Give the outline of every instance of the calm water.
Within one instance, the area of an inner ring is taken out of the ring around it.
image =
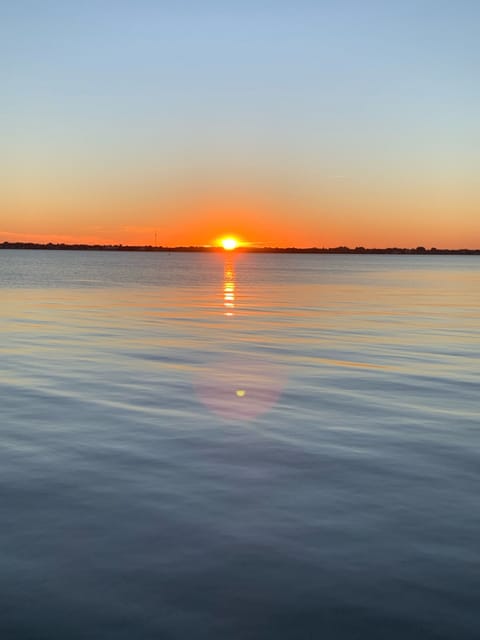
[[[480,635],[480,260],[474,257],[241,255],[164,254],[1,251],[0,255],[1,399],[0,454],[0,637],[30,640],[263,639],[478,639]]]

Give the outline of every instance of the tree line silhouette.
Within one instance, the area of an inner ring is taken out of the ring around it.
[[[388,247],[384,248],[367,248],[360,246],[353,248],[342,246],[326,248],[312,247],[307,248],[287,247],[258,247],[238,246],[234,252],[253,253],[276,253],[313,254],[370,254],[419,255],[480,255],[480,249],[452,249],[426,248],[422,246],[411,248]],[[173,247],[145,245],[101,244],[77,244],[55,243],[11,242],[6,241],[0,244],[0,249],[9,250],[7,249],[52,250],[95,251],[132,251],[155,252],[223,252],[223,247],[199,246],[179,246]]]

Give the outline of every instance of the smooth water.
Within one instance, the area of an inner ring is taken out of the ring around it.
[[[0,630],[2,639],[48,640],[245,639],[478,639],[480,635],[480,260],[472,256],[280,255],[1,251],[0,488]]]

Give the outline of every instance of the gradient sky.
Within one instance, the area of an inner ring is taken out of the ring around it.
[[[156,231],[159,245],[206,244],[229,232],[256,244],[282,246],[393,246],[480,247],[480,4],[477,0],[335,1],[263,1],[43,0],[4,0],[0,6],[0,77],[2,88],[0,128],[0,240],[73,241],[153,244]]]

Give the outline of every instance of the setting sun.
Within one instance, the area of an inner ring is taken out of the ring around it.
[[[221,240],[221,244],[225,250],[229,250],[228,251],[236,249],[238,245],[238,241],[235,238],[231,237],[226,237],[228,238],[224,238]]]

